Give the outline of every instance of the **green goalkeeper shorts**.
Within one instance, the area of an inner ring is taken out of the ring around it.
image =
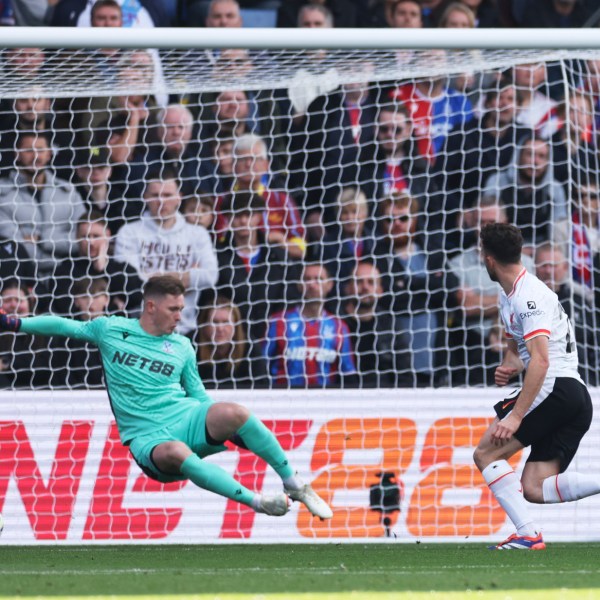
[[[189,410],[187,414],[176,423],[168,425],[151,433],[136,438],[130,442],[129,448],[132,455],[138,465],[144,473],[153,479],[165,483],[186,480],[186,476],[179,474],[162,472],[156,465],[152,459],[152,450],[161,443],[176,441],[183,442],[196,454],[202,458],[225,450],[226,446],[222,444],[216,445],[208,443],[206,437],[206,415],[213,402],[201,402]]]

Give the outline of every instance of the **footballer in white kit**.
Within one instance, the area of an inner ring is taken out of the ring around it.
[[[519,229],[510,224],[494,223],[483,227],[481,231],[482,257],[492,280],[498,282],[501,288],[500,312],[508,340],[502,363],[495,371],[496,385],[504,385],[524,371],[523,385],[495,405],[496,418],[482,437],[474,454],[474,460],[490,489],[515,526],[517,532],[491,549],[543,550],[545,546],[541,530],[530,516],[527,501],[537,503],[557,503],[577,500],[600,492],[600,476],[566,471],[592,421],[592,405],[589,393],[578,372],[578,360],[573,328],[555,293],[536,277],[526,271],[521,262],[523,239]],[[508,462],[510,457],[530,445],[531,450],[520,480]]]
[[[508,295],[502,291],[500,297],[500,314],[504,325],[507,338],[512,340],[516,343],[519,356],[526,370],[530,359],[526,342],[538,336],[546,336],[548,340],[549,367],[542,388],[530,407],[529,412],[539,405],[554,389],[557,377],[573,378],[582,383],[578,370],[578,359],[574,333],[570,320],[559,301],[558,296],[534,275],[528,272],[523,268],[517,278],[511,291]],[[508,411],[504,410],[503,417]],[[562,383],[568,386],[569,382]]]

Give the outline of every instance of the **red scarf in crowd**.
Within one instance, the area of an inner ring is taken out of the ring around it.
[[[401,166],[399,162],[387,161],[384,173],[384,190],[386,194],[388,194],[393,191],[404,191],[408,189],[408,185]]]
[[[361,105],[348,102],[346,102],[346,106],[351,126],[352,135],[355,143],[358,144],[360,143],[361,128],[361,115],[362,109]]]
[[[579,215],[576,211],[573,215],[572,234],[572,248],[573,270],[573,276],[576,281],[589,287],[592,285],[593,254],[588,234],[585,226],[581,224]]]

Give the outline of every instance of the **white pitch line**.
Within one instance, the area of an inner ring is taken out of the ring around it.
[[[179,573],[203,575],[226,574],[241,574],[262,572],[266,573],[293,574],[300,573],[322,575],[342,574],[346,576],[356,576],[386,574],[393,574],[402,576],[413,575],[423,575],[442,574],[449,569],[464,568],[456,565],[451,567],[444,567],[434,570],[430,569],[416,570],[400,567],[359,570],[348,568],[315,568],[307,569],[302,567],[278,568],[262,568],[258,567],[240,568],[219,568],[211,569],[174,567],[173,569],[163,568],[159,569],[137,568],[109,569],[85,569],[51,570],[17,569],[19,570],[0,569],[0,576],[18,575],[23,576],[62,576],[66,575],[83,576],[133,574],[152,574],[169,573],[174,570]],[[597,569],[580,569],[575,571],[569,570],[554,570],[553,573],[560,574],[597,574]],[[534,570],[527,568],[527,573],[536,574],[548,574],[546,569]],[[477,567],[471,565],[463,567],[467,569],[476,569]]]

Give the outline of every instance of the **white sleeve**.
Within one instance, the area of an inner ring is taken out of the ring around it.
[[[518,297],[513,303],[514,316],[522,323],[523,339],[526,342],[538,336],[543,335],[550,337],[551,333],[552,316],[552,312],[549,308],[545,299],[537,297],[528,299],[526,295],[524,298]]]

